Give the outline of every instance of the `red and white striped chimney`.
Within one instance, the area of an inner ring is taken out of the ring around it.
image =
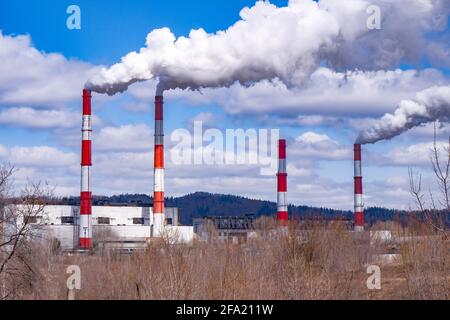
[[[163,119],[163,96],[155,96],[155,135],[154,158],[154,186],[153,209],[153,220],[152,237],[158,237],[160,236],[165,224],[164,203],[164,142]]]
[[[80,205],[79,239],[79,247],[82,249],[88,249],[92,247],[92,223],[91,219],[92,211],[91,173],[92,160],[91,139],[92,130],[91,123],[91,91],[86,89],[83,92],[83,105],[82,128],[82,138],[81,161],[81,182]]]
[[[279,153],[278,151],[279,158],[277,178],[277,220],[283,224],[287,222],[288,218],[288,212],[287,199],[286,195],[287,193],[287,184],[286,161],[286,140],[280,139],[278,143],[278,147]]]
[[[362,177],[361,160],[362,162],[361,149],[361,144],[355,144],[354,147],[354,231],[364,231],[364,215],[363,200]]]

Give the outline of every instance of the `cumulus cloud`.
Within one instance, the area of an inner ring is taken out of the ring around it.
[[[328,0],[291,0],[286,7],[279,8],[268,2],[259,1],[251,8],[245,7],[240,13],[241,19],[224,31],[208,34],[202,29],[192,30],[188,37],[176,37],[168,28],[156,29],[148,34],[145,47],[122,58],[121,62],[108,69],[103,69],[87,82],[87,87],[101,93],[113,94],[127,90],[130,84],[140,81],[159,78],[158,95],[165,89],[186,88],[195,89],[205,87],[227,87],[236,82],[246,85],[264,80],[278,79],[288,87],[300,86],[322,62],[336,69],[386,69],[398,65],[400,61],[418,62],[424,53],[422,47],[426,33],[445,29],[447,16],[450,8],[446,0],[410,0],[400,3],[381,0],[349,0],[344,3]],[[366,10],[370,5],[379,5],[383,14],[383,29],[373,33],[367,26],[368,16]]]
[[[144,151],[153,149],[153,130],[148,126],[144,124],[130,124],[116,127],[110,126],[102,128],[98,133],[94,133],[95,145],[95,150],[108,151]]]
[[[65,167],[73,165],[79,162],[78,155],[71,152],[64,152],[53,147],[43,146],[23,147],[18,146],[14,147],[8,148],[3,147],[3,152],[0,152],[0,156],[2,156],[2,160],[9,162],[15,165],[27,167]]]
[[[315,179],[313,180],[299,180],[291,183],[289,200],[291,199],[298,203],[306,203],[304,204],[320,207],[333,207],[333,208],[349,210],[353,204],[353,196],[351,186],[351,182],[347,183],[341,183],[328,179]]]
[[[216,125],[217,121],[215,120],[217,120],[214,114],[210,112],[202,112],[189,119],[188,124],[191,129],[194,127],[194,123],[199,121],[202,125],[203,129],[208,128],[210,128]]]
[[[18,192],[31,181],[38,182],[38,181],[47,182],[54,190],[55,196],[64,196],[75,195],[79,193],[79,175],[80,165],[79,154],[72,152],[64,151],[54,147],[46,146],[34,146],[30,147],[20,146],[7,147],[0,145],[0,163],[9,163],[15,167],[13,178],[14,180],[14,188],[13,192]]]
[[[290,149],[291,149],[294,157],[296,156],[307,157],[320,160],[340,160],[351,159],[351,148],[348,146],[342,146],[336,141],[332,139],[326,134],[320,134],[310,131],[303,134],[296,138],[294,145],[292,145]]]
[[[27,107],[15,107],[1,110],[0,111],[0,124],[2,124],[20,127],[43,129],[58,128],[72,128],[80,125],[80,114],[74,112],[62,110],[39,110]]]
[[[30,35],[25,35],[11,36],[5,35],[0,31],[0,73],[0,104],[9,105],[48,106],[60,106],[69,101],[80,99],[81,91],[86,80],[95,73],[100,68],[87,63],[75,60],[68,60],[61,54],[41,52],[33,47]]]
[[[5,36],[0,33],[0,59],[8,62],[0,64],[0,104],[8,108],[0,112],[0,123],[24,127],[65,129],[79,124],[79,113],[72,121],[70,112],[60,107],[68,102],[80,99],[80,88],[89,77],[92,87],[99,92],[112,93],[123,90],[136,80],[153,79],[149,82],[132,86],[131,93],[138,101],[125,103],[123,108],[138,112],[149,112],[158,81],[162,80],[166,88],[202,88],[195,92],[178,89],[165,92],[167,99],[180,99],[193,104],[221,104],[228,114],[266,115],[279,117],[277,124],[307,126],[339,124],[342,117],[366,117],[367,123],[373,120],[367,118],[393,111],[398,101],[413,98],[416,92],[433,85],[449,85],[449,79],[441,72],[431,69],[421,71],[396,69],[401,62],[413,63],[425,56],[440,65],[446,65],[448,57],[445,46],[429,43],[425,36],[428,31],[441,31],[448,13],[448,1],[410,0],[399,2],[379,0],[348,0],[344,1],[326,0],[295,0],[284,9],[262,2],[241,11],[241,20],[227,30],[208,35],[204,30],[193,30],[188,37],[177,38],[167,29],[155,30],[148,35],[145,48],[124,57],[121,63],[98,73],[99,69],[87,63],[67,59],[58,54],[47,54],[34,49],[29,36]],[[94,133],[94,193],[109,194],[128,192],[144,192],[150,194],[152,190],[153,137],[151,128],[141,123],[117,126],[108,126]],[[348,160],[351,167],[351,146],[345,146],[325,134],[308,131],[290,143],[288,165],[289,202],[350,209],[353,203],[352,174],[345,183],[322,178],[317,168],[317,160],[339,161]],[[276,201],[276,176],[260,176],[260,165],[175,165],[167,154],[167,169],[166,186],[171,196],[201,190],[213,192],[238,194]],[[58,194],[77,194],[79,190],[79,152],[66,152],[50,147],[4,147],[0,145],[0,158],[20,165],[22,177],[28,176],[50,178],[58,187]],[[366,180],[366,204],[404,206],[409,195],[401,178],[374,181]],[[390,152],[378,165],[392,164],[402,166],[414,163],[425,163],[425,146],[412,146]],[[378,4],[382,8],[383,29],[367,31],[367,6]],[[218,121],[207,111],[194,118],[213,123]],[[72,146],[79,145],[79,131],[74,137]],[[353,127],[362,125],[366,120],[356,119]],[[39,119],[39,123],[32,123],[32,117]]]
[[[389,151],[384,155],[380,156],[376,156],[373,160],[377,165],[384,166],[388,165],[399,166],[420,166],[431,167],[431,163],[430,159],[433,146],[433,143],[429,142],[425,143],[416,143],[411,145],[405,146],[398,146]],[[442,157],[445,157],[444,152],[449,146],[448,141],[443,140],[437,141],[436,145]]]
[[[282,119],[277,122],[277,123],[290,125],[305,126],[312,126],[333,125],[338,123],[341,121],[336,117],[330,117],[319,115],[312,115],[308,116],[300,116],[296,118],[292,119]]]

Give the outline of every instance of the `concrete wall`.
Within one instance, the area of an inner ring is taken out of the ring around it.
[[[108,240],[116,238],[122,238],[130,240],[136,240],[136,238],[141,240],[150,237],[150,226],[146,226],[138,225],[135,226],[131,225],[124,226],[108,225],[93,225],[93,233],[94,243],[96,240]]]
[[[151,236],[151,226],[153,222],[152,208],[148,207],[129,207],[125,206],[121,207],[111,206],[93,206],[92,219],[94,242],[99,241],[108,241],[113,239],[125,242],[144,241]],[[40,238],[49,240],[58,239],[62,249],[69,250],[75,248],[78,243],[79,206],[66,206],[50,205],[45,207],[45,213],[38,219],[38,223],[44,225],[35,231],[39,233]],[[167,230],[178,239],[176,242],[191,242],[193,238],[193,227],[178,227],[178,208],[166,207],[166,219],[171,219],[172,225],[167,225]]]
[[[109,206],[92,206],[92,213],[93,225],[99,224],[99,218],[110,218],[110,225],[122,226],[125,225],[136,225],[133,221],[134,218],[143,218],[144,222],[143,226],[150,226],[153,222],[153,217],[152,208],[148,207]],[[64,217],[73,217],[77,219],[79,215],[79,206],[56,206],[52,205],[45,207],[45,216],[42,221],[46,224],[51,225],[63,224],[62,222]],[[178,217],[178,208],[168,207],[166,209],[166,219],[172,219],[172,225],[178,225],[179,218]]]

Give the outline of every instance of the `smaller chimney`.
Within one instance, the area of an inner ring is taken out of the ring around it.
[[[81,161],[81,181],[80,204],[79,238],[79,247],[82,249],[88,249],[92,247],[92,223],[91,219],[92,215],[92,203],[91,180],[92,153],[91,138],[92,133],[91,120],[91,91],[85,89],[83,92],[83,104],[82,127],[82,138]]]
[[[361,151],[361,144],[355,144],[354,147],[354,230],[359,232],[364,230],[364,215],[363,200],[362,177],[361,160],[362,162]]]
[[[287,190],[287,184],[286,161],[286,140],[280,139],[278,143],[279,151],[278,153],[279,157],[278,169],[277,178],[277,220],[282,224],[286,224],[288,219],[288,215],[287,196],[286,198]]]
[[[162,230],[165,224],[164,203],[164,142],[163,119],[163,96],[155,96],[155,134],[154,157],[154,181],[153,214],[153,218],[152,237],[159,237]]]

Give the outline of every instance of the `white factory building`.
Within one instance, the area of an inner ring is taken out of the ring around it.
[[[100,246],[105,245],[123,249],[145,248],[152,234],[153,220],[152,207],[109,206],[92,206],[92,215],[93,241]],[[79,206],[61,205],[49,205],[44,207],[42,214],[37,216],[33,219],[32,223],[40,227],[36,229],[41,238],[49,240],[57,240],[62,250],[72,250],[76,249],[78,245],[79,229]],[[166,207],[165,210],[166,225],[164,231],[166,237],[173,243],[188,243],[192,242],[194,235],[192,226],[180,226],[178,208],[170,207]]]

